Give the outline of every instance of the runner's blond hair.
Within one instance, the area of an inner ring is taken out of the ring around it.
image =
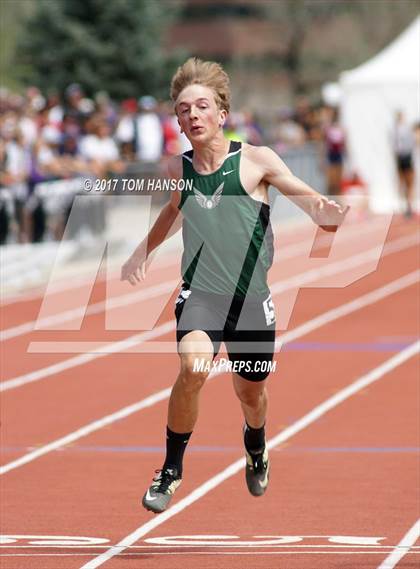
[[[220,64],[210,61],[204,61],[197,58],[189,58],[183,65],[178,68],[171,81],[170,95],[173,102],[175,103],[179,95],[184,88],[190,85],[195,84],[203,85],[212,89],[215,95],[215,99],[219,109],[226,110],[228,113],[230,109],[230,100],[229,77]]]

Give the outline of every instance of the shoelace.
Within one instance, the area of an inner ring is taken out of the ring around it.
[[[175,478],[173,470],[169,469],[165,470],[156,470],[155,473],[159,475],[152,480],[157,483],[153,485],[154,490],[159,492],[164,493],[168,490],[169,486],[174,482]]]

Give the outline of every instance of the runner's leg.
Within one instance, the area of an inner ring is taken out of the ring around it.
[[[261,428],[265,423],[268,397],[267,399],[266,380],[258,381],[251,381],[243,378],[234,372],[232,375],[234,389],[236,394],[240,401],[246,423],[251,427],[255,429]]]
[[[205,332],[198,330],[194,330],[183,337],[179,344],[179,348],[181,364],[180,372],[171,392],[168,409],[168,426],[172,431],[182,433],[193,431],[198,415],[198,408],[200,391],[208,375],[209,371],[204,371],[212,361],[214,356],[214,352],[213,345],[209,337]],[[197,365],[202,366],[203,371],[197,370]]]

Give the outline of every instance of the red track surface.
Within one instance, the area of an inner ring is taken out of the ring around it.
[[[180,569],[376,569],[413,525],[419,515],[418,462],[415,450],[420,446],[418,362],[414,356],[341,403],[271,451],[272,473],[269,490],[263,499],[253,499],[246,491],[242,470],[169,519],[144,534],[139,540],[104,563],[109,568]],[[106,539],[110,542],[93,550],[82,546],[34,547],[26,537],[0,547],[1,569],[77,569],[152,519],[159,520],[141,508],[139,501],[154,472],[161,464],[167,399],[3,474],[1,478],[1,534],[15,536],[81,536]],[[412,285],[315,329],[277,353],[277,369],[269,381],[270,404],[267,431],[270,439],[339,391],[412,344],[418,336],[418,287]],[[2,393],[2,465],[6,464],[111,413],[172,385],[177,369],[177,354],[112,354]],[[211,380],[203,391],[200,418],[185,459],[185,478],[173,501],[173,505],[242,456],[241,415],[227,373]],[[342,289],[322,288],[300,291],[288,330],[416,270],[419,250],[410,246],[382,258],[375,272]],[[71,354],[27,354],[28,343],[35,340],[118,340],[137,332],[105,332],[103,314],[86,317],[81,332],[37,331],[2,342],[2,377],[5,381],[75,356]],[[42,298],[8,304],[3,309],[2,330],[36,319]],[[164,546],[144,541],[152,537],[197,536],[232,536],[226,546],[208,543]],[[296,259],[274,265],[269,277],[272,282],[303,272]],[[414,234],[415,224],[395,220],[386,242]],[[177,277],[176,265],[164,272],[160,267],[150,274],[147,286]],[[419,542],[393,567],[419,567]],[[260,536],[305,536],[301,541],[260,546]],[[351,545],[329,540],[333,536],[371,537],[370,546],[358,541]],[[62,310],[72,305],[72,290],[60,293]],[[97,283],[90,302],[103,299],[104,284]],[[173,319],[171,303],[159,319],[159,324]],[[299,242],[300,234],[290,235],[289,244]],[[376,244],[366,235],[366,250]],[[129,310],[148,309],[140,302]],[[173,340],[173,332],[157,339]],[[281,311],[281,297],[277,298],[277,309]],[[234,541],[252,542],[247,547]]]

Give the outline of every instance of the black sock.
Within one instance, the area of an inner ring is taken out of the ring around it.
[[[180,478],[182,475],[182,463],[185,450],[192,433],[176,433],[172,431],[167,426],[166,451],[166,456],[163,468],[176,468]]]
[[[256,428],[250,427],[246,422],[244,433],[244,441],[247,451],[251,453],[255,453],[262,452],[265,444],[265,424],[260,428],[254,429]]]

